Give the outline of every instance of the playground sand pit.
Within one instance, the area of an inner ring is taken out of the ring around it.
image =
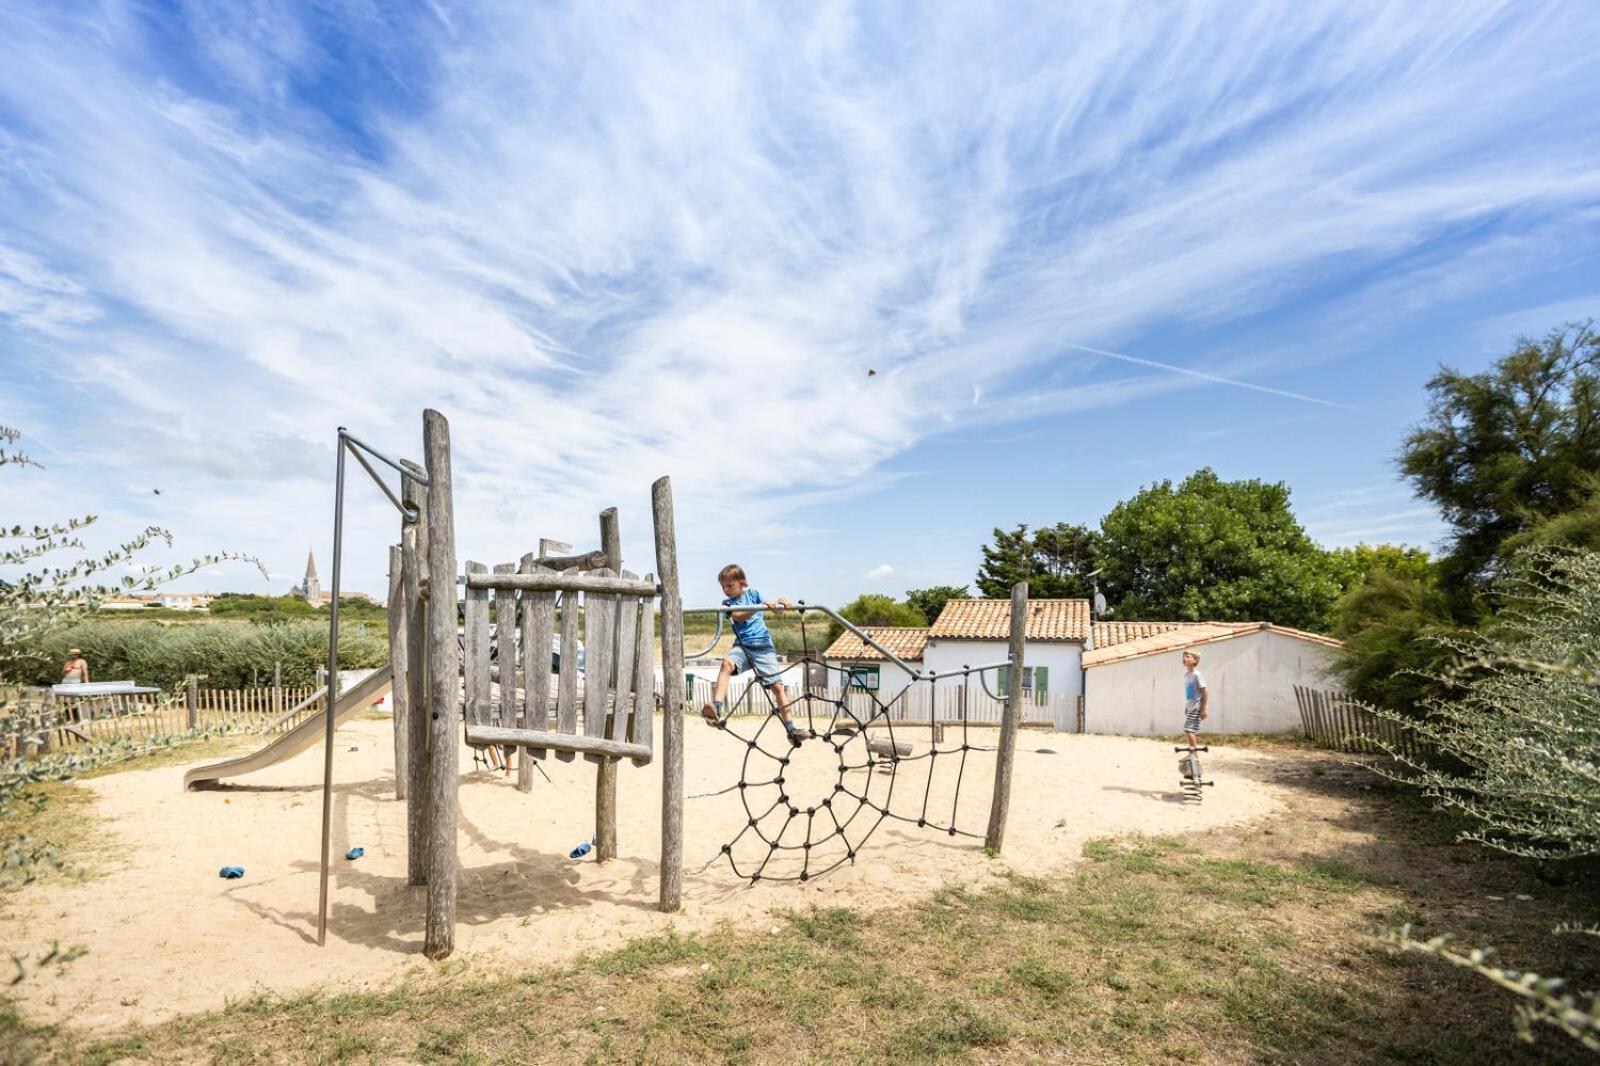
[[[1008,870],[1038,875],[1075,862],[1086,839],[1126,833],[1177,834],[1259,819],[1280,807],[1279,796],[1252,764],[1271,757],[1244,750],[1215,750],[1204,767],[1217,784],[1199,805],[1181,803],[1172,746],[1155,741],[1023,731],[1019,740],[1003,857],[988,859],[981,844],[992,796],[994,755],[978,749],[903,762],[893,772],[870,768],[838,770],[866,762],[863,743],[810,741],[784,765],[762,753],[790,754],[775,726],[759,733],[760,750],[696,720],[686,722],[686,794],[732,791],[686,803],[684,908],[672,916],[656,911],[661,781],[660,764],[619,767],[620,858],[602,865],[567,854],[592,835],[595,767],[583,761],[544,760],[531,794],[516,791],[513,776],[473,768],[470,750],[463,748],[456,964],[479,972],[557,962],[669,930],[703,930],[725,921],[758,934],[783,921],[782,911],[812,907],[889,908],[954,882],[977,885]],[[424,889],[406,886],[406,808],[393,795],[392,735],[388,722],[363,718],[337,735],[328,946],[316,947],[322,751],[318,748],[215,790],[184,793],[181,766],[115,774],[82,783],[94,793],[93,818],[123,858],[83,883],[52,882],[21,889],[6,901],[3,943],[7,952],[36,954],[53,941],[87,948],[84,957],[29,978],[11,989],[29,1016],[101,1031],[207,1009],[263,991],[288,994],[323,986],[348,991],[381,987],[428,963],[421,956]],[[928,752],[927,729],[895,729],[917,756]],[[802,882],[775,880],[821,869],[859,849],[856,859]],[[996,731],[973,729],[971,744],[993,745]],[[730,856],[744,873],[763,870],[755,885],[730,871]],[[219,867],[243,866],[239,880],[219,879]],[[961,736],[952,728],[940,749],[960,749]],[[880,819],[873,804],[913,820]],[[980,838],[947,834],[952,809],[956,826]],[[738,721],[734,730],[749,737],[759,723]],[[728,857],[720,851],[744,831]]]

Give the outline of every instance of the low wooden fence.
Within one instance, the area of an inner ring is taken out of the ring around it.
[[[326,689],[300,686],[211,689],[191,685],[178,693],[112,693],[80,698],[56,696],[48,689],[21,689],[7,694],[7,706],[0,720],[0,754],[11,757],[72,748],[91,742],[124,739],[139,741],[196,730],[226,728],[260,734],[283,733],[319,711],[326,701]]]
[[[1378,715],[1346,694],[1296,685],[1295,692],[1303,729],[1306,736],[1319,746],[1341,752],[1361,754],[1383,754],[1392,750],[1410,757],[1424,756],[1430,752],[1429,746],[1399,722]]]

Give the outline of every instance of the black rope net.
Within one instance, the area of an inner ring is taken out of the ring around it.
[[[928,729],[908,730],[902,713],[900,735],[927,739],[927,750],[905,755],[907,744],[896,735],[897,713],[916,686],[935,686],[935,679],[917,679],[887,699],[852,682],[852,670],[827,664],[811,646],[806,605],[791,608],[799,612],[803,655],[782,667],[776,680],[784,684],[790,717],[806,738],[792,740],[782,724],[770,677],[756,676],[720,713],[716,726],[745,747],[739,780],[728,787],[688,798],[705,799],[736,793],[744,807],[745,826],[695,873],[703,872],[725,858],[734,875],[751,881],[808,881],[854,861],[869,839],[887,819],[942,831],[949,836],[982,839],[985,834],[961,829],[956,823],[970,753],[995,749],[972,743],[968,714],[972,670],[960,672],[955,712],[944,720],[950,739],[939,741],[937,701],[930,692]],[[934,777],[953,765],[955,779],[948,806],[934,800]],[[897,788],[901,769],[925,763],[921,787]],[[818,676],[844,675],[841,686],[815,683]]]

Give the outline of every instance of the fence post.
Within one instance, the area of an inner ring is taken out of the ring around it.
[[[197,677],[190,677],[187,682],[186,693],[187,727],[191,731],[198,728],[198,716],[199,706]]]
[[[986,848],[997,854],[1002,848],[1011,787],[1012,772],[1018,726],[1022,711],[1026,622],[1028,605],[1028,586],[1026,582],[1017,582],[1011,589],[1010,648],[1007,694],[1002,716],[990,818],[985,842]]]

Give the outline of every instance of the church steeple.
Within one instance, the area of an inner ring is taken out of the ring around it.
[[[319,580],[316,569],[313,551],[309,550],[303,584],[298,585],[291,589],[290,595],[299,597],[314,605],[320,605],[323,599]]]

